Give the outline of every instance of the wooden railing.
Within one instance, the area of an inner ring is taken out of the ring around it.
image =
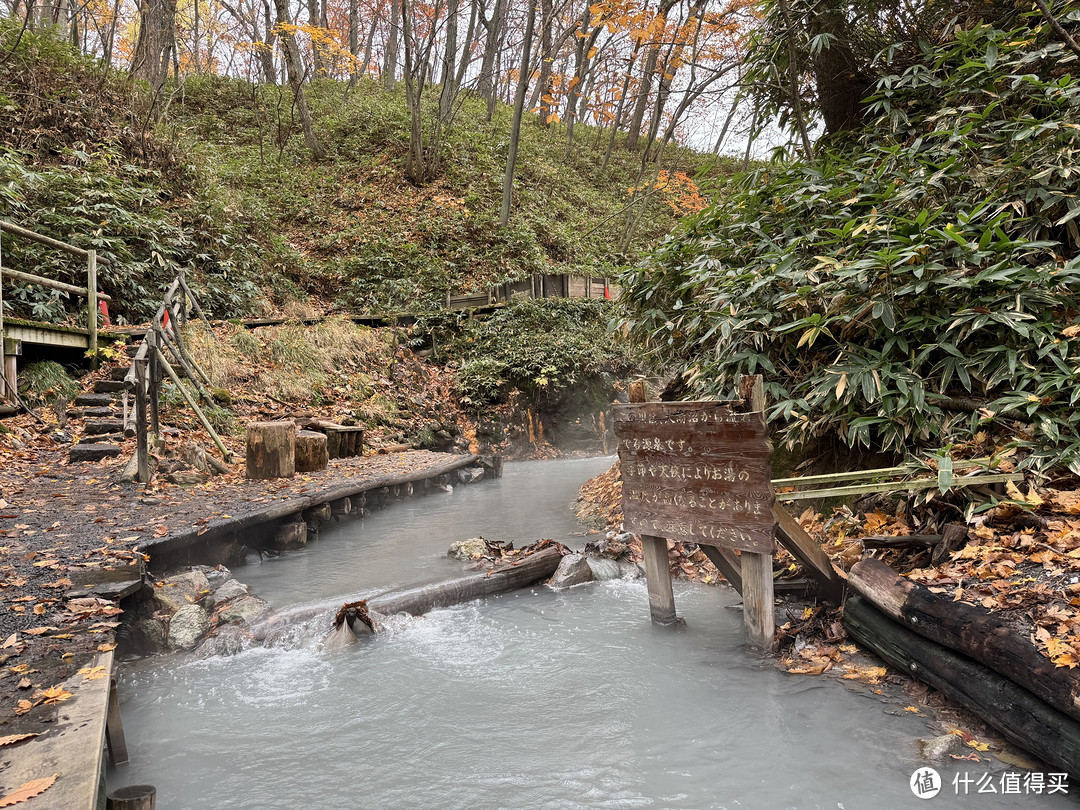
[[[95,250],[86,250],[4,221],[0,220],[0,234],[8,234],[40,244],[84,259],[87,264],[87,282],[85,287],[73,285],[36,275],[2,267],[2,251],[0,251],[0,341],[4,339],[3,284],[5,278],[87,297],[87,325],[88,347],[91,358],[96,359],[98,346],[97,323],[98,301],[112,301],[110,296],[100,293],[97,288],[97,265],[110,266],[107,259],[98,257]],[[14,352],[10,352],[4,342],[3,400],[14,399],[13,393],[16,389],[14,362]]]
[[[226,464],[231,462],[231,455],[197,402],[201,397],[207,405],[213,405],[213,398],[207,387],[211,381],[191,356],[184,344],[181,329],[189,320],[189,306],[200,319],[206,319],[181,270],[168,288],[125,377],[124,410],[125,434],[136,436],[136,452],[125,476],[142,484],[150,481],[149,446],[160,438],[159,404],[164,372],[172,381],[175,388],[185,400],[221,453]],[[196,390],[196,394],[189,393],[164,352],[181,368]],[[129,393],[133,394],[133,403],[128,401]]]

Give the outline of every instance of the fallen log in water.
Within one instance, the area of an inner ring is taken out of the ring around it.
[[[986,610],[935,594],[925,587],[897,575],[893,569],[878,560],[866,559],[855,564],[849,572],[849,586],[877,608],[919,635],[964,654],[1015,682],[1054,707],[1080,721],[1080,674],[1066,667],[1058,667],[1037,649],[1033,643]]]
[[[463,602],[520,588],[550,577],[556,571],[562,556],[561,551],[555,547],[547,547],[519,561],[499,566],[489,571],[482,571],[443,582],[380,594],[367,600],[367,608],[370,613],[386,616],[404,612],[413,615],[420,615],[436,608],[445,607]]]
[[[1023,688],[985,666],[912,632],[858,596],[847,599],[844,611],[844,625],[851,636],[875,652],[886,661],[956,700],[996,729],[1009,741],[1029,751],[1047,763],[1075,777],[1080,775],[1080,723],[1042,701]]]

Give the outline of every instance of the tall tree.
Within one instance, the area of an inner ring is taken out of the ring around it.
[[[316,136],[304,89],[305,72],[300,53],[293,30],[286,0],[275,0],[275,6],[283,49],[288,80],[293,93],[297,112],[300,119],[306,145],[316,160],[322,160],[325,156],[325,151]]]
[[[520,140],[521,124],[530,75],[531,61],[530,53],[534,31],[536,14],[536,0],[530,0],[522,48],[522,55],[515,100],[506,165],[504,174],[502,204],[500,214],[500,227],[504,228],[508,225],[512,201],[513,181]]]

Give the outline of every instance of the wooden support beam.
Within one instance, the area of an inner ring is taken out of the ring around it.
[[[771,652],[775,646],[774,590],[772,572],[772,555],[742,551],[740,557],[742,565],[743,605],[744,624],[750,644],[765,652]]]
[[[749,643],[767,653],[775,648],[774,592],[772,570],[772,553],[757,552],[742,550],[740,554],[741,568],[744,625]],[[739,385],[740,396],[747,402],[751,413],[758,414],[764,424],[765,395],[762,375],[747,375],[740,378]]]
[[[137,441],[136,456],[136,479],[139,483],[148,484],[150,480],[149,453],[149,443],[146,414],[147,404],[146,390],[147,386],[147,370],[148,360],[144,357],[135,360],[134,366],[135,378],[134,404],[135,418],[135,429]]]
[[[806,570],[808,575],[814,578],[819,584],[818,594],[823,600],[840,604],[843,593],[843,582],[836,572],[828,556],[818,543],[803,529],[796,519],[779,504],[774,504],[773,513],[777,523],[777,537]]]
[[[743,590],[742,577],[742,565],[740,559],[731,550],[702,545],[698,546],[730,584],[742,595]]]
[[[87,286],[86,290],[87,302],[87,323],[89,350],[91,362],[91,368],[96,369],[99,365],[98,353],[97,308],[98,297],[97,286],[97,259],[96,250],[88,250],[87,255]]]
[[[129,758],[120,710],[116,677],[111,677],[110,682],[110,687],[107,712],[105,734],[111,761],[114,766],[129,763]]]
[[[642,551],[648,589],[651,619],[655,624],[670,625],[678,621],[672,588],[670,566],[668,558],[668,544],[665,538],[649,535],[641,535]],[[648,394],[643,380],[630,382],[628,393],[630,403],[643,403],[647,401]]]

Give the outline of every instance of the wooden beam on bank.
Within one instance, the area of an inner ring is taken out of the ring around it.
[[[1027,690],[982,664],[919,635],[893,620],[864,599],[858,596],[847,599],[844,614],[844,627],[855,640],[869,648],[890,664],[951,697],[995,728],[1008,740],[1074,777],[1080,775],[1080,723],[1044,702]]]

